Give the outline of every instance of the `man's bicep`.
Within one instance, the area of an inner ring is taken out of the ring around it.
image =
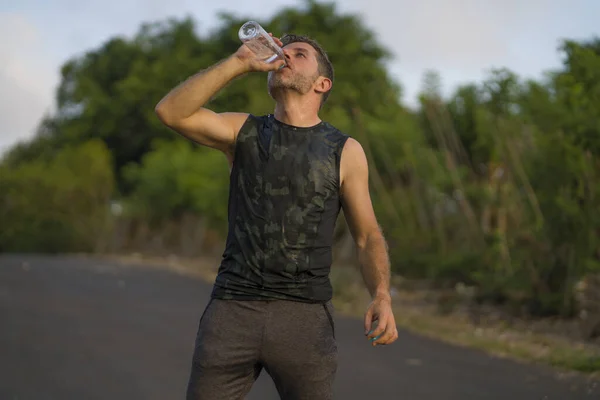
[[[243,113],[216,113],[210,110],[204,108],[199,110],[191,116],[183,120],[172,123],[170,126],[179,133],[188,138],[202,145],[220,150],[224,152],[230,151],[234,145],[239,131],[247,119],[249,114]]]
[[[346,144],[343,151],[341,163],[342,181],[341,190],[342,204],[344,215],[354,238],[358,245],[362,246],[370,234],[377,232],[379,228],[374,211],[369,189],[369,174],[368,161],[361,145],[353,139],[349,139]]]

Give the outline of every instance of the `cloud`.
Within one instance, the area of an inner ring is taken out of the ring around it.
[[[0,138],[0,152],[19,139],[23,139],[32,135],[44,113],[49,112],[52,104],[52,90],[57,82],[57,73],[47,64],[40,33],[33,24],[21,15],[15,14],[1,13],[0,18],[0,37],[14,39],[0,41],[0,87],[2,91],[0,98],[0,118],[2,122]]]
[[[514,43],[520,37],[544,26],[550,17],[556,14],[562,0],[555,0],[554,4],[543,0],[531,0],[524,2],[513,0],[464,0],[460,1],[434,0],[418,2],[399,0],[392,2],[385,0],[371,0],[366,8],[361,0],[348,0],[343,3],[345,8],[357,11],[363,9],[366,23],[378,33],[379,38],[398,57],[400,62],[407,65],[417,64],[421,65],[442,66],[446,68],[478,68],[482,64],[499,64],[506,63],[514,53]]]
[[[420,89],[423,72],[428,69],[435,69],[441,73],[445,93],[449,94],[458,84],[481,81],[491,68],[506,67],[525,77],[539,78],[542,72],[559,66],[560,58],[557,48],[560,37],[585,37],[598,24],[589,16],[600,11],[600,3],[595,3],[591,0],[530,0],[526,2],[518,0],[427,0],[419,2],[404,0],[370,0],[367,4],[362,0],[346,0],[340,3],[340,10],[362,13],[362,19],[371,30],[375,31],[379,40],[396,58],[389,66],[391,74],[405,89],[404,100],[414,106],[415,95]]]

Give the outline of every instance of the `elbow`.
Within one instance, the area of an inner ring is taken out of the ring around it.
[[[381,229],[374,229],[361,235],[356,239],[356,244],[359,250],[364,250],[369,248],[375,245],[376,246],[382,244],[387,248],[387,245]]]
[[[173,114],[166,105],[161,102],[156,105],[154,111],[158,119],[166,126],[173,129],[176,127],[178,120],[174,118]]]
[[[356,239],[356,246],[359,251],[365,251],[369,246],[371,242],[372,244],[372,238],[369,237],[369,235],[365,235]]]
[[[163,123],[167,125],[169,125],[168,120],[169,122],[169,115],[167,110],[165,106],[161,101],[155,106],[154,111],[159,120]]]
[[[368,236],[366,235],[362,235],[358,237],[357,237],[355,241],[356,246],[359,251],[360,251],[364,250],[367,246],[368,240]]]

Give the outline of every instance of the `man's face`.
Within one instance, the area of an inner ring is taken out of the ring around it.
[[[297,42],[286,45],[283,50],[286,57],[286,66],[280,70],[274,72],[270,72],[268,76],[268,89],[272,98],[276,92],[284,90],[294,90],[301,94],[305,94],[311,91],[314,84],[319,77],[318,69],[317,54],[315,50],[311,45],[301,42]]]

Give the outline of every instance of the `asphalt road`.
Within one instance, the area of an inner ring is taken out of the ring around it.
[[[10,255],[0,257],[0,400],[93,399],[162,399],[183,399],[189,371],[191,352],[199,318],[208,299],[211,287],[204,282],[161,270],[130,267],[99,261],[72,258]],[[480,352],[452,346],[401,331],[399,339],[393,346],[372,348],[362,334],[362,321],[336,316],[340,363],[336,386],[336,399],[461,400],[555,400],[600,399],[600,387],[582,378],[557,378],[557,374],[547,369],[494,358]],[[278,396],[268,375],[264,371],[246,399],[253,400],[277,400]]]

